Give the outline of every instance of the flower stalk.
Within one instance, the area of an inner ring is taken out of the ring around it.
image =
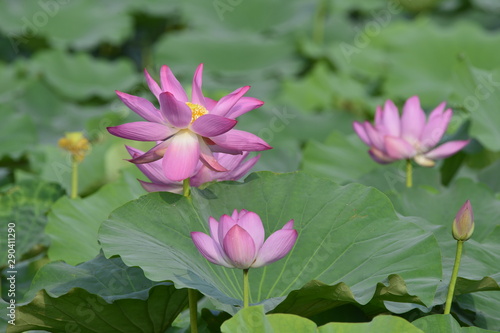
[[[456,282],[458,275],[459,268],[462,254],[463,245],[463,241],[458,240],[457,242],[457,246],[454,265],[450,282],[446,301],[445,306],[444,314],[450,314],[451,306],[453,298]]]
[[[412,164],[410,159],[407,159],[406,162],[406,186],[407,188],[411,188],[412,186]]]
[[[196,290],[188,288],[188,301],[189,305],[190,319],[191,333],[198,333],[197,320],[197,300],[198,302]],[[190,200],[190,182],[189,178],[183,179],[183,196]]]
[[[248,275],[249,269],[243,269],[243,307],[246,308],[249,306],[249,280]]]
[[[69,132],[65,133],[65,137],[61,138],[58,143],[59,147],[60,147],[69,152],[70,152],[71,156],[72,173],[71,178],[71,187],[70,198],[74,199],[78,197],[78,164],[82,162],[86,154],[90,147],[89,141],[84,137],[82,132]]]

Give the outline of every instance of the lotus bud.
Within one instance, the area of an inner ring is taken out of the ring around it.
[[[77,162],[81,162],[84,158],[86,153],[90,147],[89,141],[84,137],[82,132],[67,132],[64,137],[59,140],[58,145],[62,148],[68,151],[72,154],[73,159]]]
[[[453,237],[457,240],[461,241],[465,241],[469,239],[472,235],[474,230],[474,220],[472,208],[471,204],[469,200],[467,200],[458,212],[453,222],[452,231]]]

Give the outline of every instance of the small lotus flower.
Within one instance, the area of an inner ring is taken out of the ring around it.
[[[249,269],[251,267],[259,267],[267,265],[284,257],[293,247],[298,236],[297,231],[293,229],[293,219],[286,223],[282,229],[278,230],[269,236],[264,243],[265,233],[264,228],[260,218],[257,214],[243,209],[239,212],[235,209],[231,216],[226,215],[222,215],[219,222],[212,217],[209,218],[210,236],[201,232],[191,232],[191,236],[195,245],[202,255],[209,261],[215,264],[231,268]]]
[[[474,218],[471,204],[469,200],[467,200],[458,212],[453,222],[452,231],[453,237],[457,240],[461,241],[465,241],[469,239],[472,235],[474,230]]]
[[[85,155],[90,148],[89,141],[84,137],[82,132],[67,132],[64,137],[59,140],[58,145],[62,148],[70,152],[73,158],[76,162],[80,162],[84,160]]]
[[[452,115],[452,109],[445,109],[445,102],[437,106],[430,114],[427,120],[424,112],[421,108],[418,96],[413,96],[406,101],[401,118],[399,117],[398,110],[392,101],[387,100],[383,108],[377,107],[374,126],[368,122],[361,123],[353,122],[354,129],[363,142],[370,147],[369,154],[376,162],[384,164],[403,159],[413,159],[422,166],[430,167],[435,164],[434,160],[445,158],[454,154],[468,144],[469,140],[447,142],[435,148],[445,132]]]
[[[229,171],[221,172],[217,172],[210,169],[200,162],[195,170],[195,174],[189,179],[191,187],[198,187],[207,182],[216,181],[237,180],[244,176],[256,164],[260,157],[260,155],[245,160],[250,152],[244,152],[240,155],[234,155],[219,153],[214,153],[214,157]],[[165,191],[179,194],[183,194],[183,186],[182,182],[177,182],[169,180],[164,174],[161,161],[154,161],[154,162],[136,165],[152,183],[139,180],[144,189],[149,192]],[[126,148],[132,158],[142,155],[144,152],[126,145]]]
[[[162,159],[162,166],[165,176],[172,181],[180,181],[192,177],[197,167],[199,161],[212,170],[222,172],[228,170],[219,163],[213,152],[221,152],[233,154],[240,154],[244,151],[260,151],[272,148],[264,141],[251,133],[234,129],[237,117],[260,106],[264,103],[256,98],[242,96],[251,88],[247,86],[238,89],[217,101],[208,98],[204,96],[201,89],[203,65],[200,63],[193,77],[192,96],[189,101],[186,93],[168,66],[162,66],[160,74],[161,87],[151,77],[146,70],[145,75],[149,88],[158,100],[160,106],[159,110],[146,99],[117,91],[118,97],[133,111],[147,121],[134,122],[112,127],[108,127],[108,131],[115,136],[138,141],[156,141],[157,145],[145,153],[129,161],[137,164],[148,163]]]

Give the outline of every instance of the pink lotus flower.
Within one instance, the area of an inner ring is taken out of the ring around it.
[[[298,236],[297,231],[293,229],[293,219],[286,223],[282,229],[278,230],[269,236],[264,243],[265,233],[260,217],[255,213],[243,209],[239,212],[235,209],[231,216],[222,215],[219,222],[212,217],[209,218],[210,236],[201,232],[191,232],[191,236],[195,245],[202,255],[209,261],[215,264],[231,268],[247,269],[251,267],[259,267],[267,265],[284,257],[293,247]]]
[[[219,153],[214,153],[214,157],[229,171],[221,172],[217,172],[210,169],[199,161],[194,174],[190,179],[190,186],[198,187],[207,182],[214,181],[237,180],[244,176],[256,164],[260,157],[260,155],[251,158],[245,161],[249,153],[244,151],[242,155],[234,155]],[[152,183],[139,180],[144,189],[149,192],[163,191],[182,194],[183,190],[183,186],[182,182],[178,182],[172,181],[165,176],[161,161],[154,161],[154,162],[142,164],[137,164],[137,166]],[[126,148],[132,158],[142,155],[144,152],[126,145]]]
[[[222,172],[226,170],[213,155],[213,151],[234,154],[240,154],[244,151],[260,151],[272,148],[265,141],[250,133],[233,129],[237,122],[235,118],[249,111],[261,106],[263,102],[255,98],[242,96],[251,88],[247,86],[238,89],[217,101],[212,100],[204,96],[201,90],[203,65],[199,64],[193,78],[192,97],[190,101],[186,93],[168,66],[162,66],[160,74],[161,88],[151,77],[146,70],[145,75],[149,88],[159,101],[160,110],[146,99],[117,91],[119,98],[133,111],[147,121],[129,123],[113,127],[108,127],[108,131],[115,136],[138,141],[160,141],[153,149],[129,161],[137,164],[148,163],[162,159],[162,167],[166,177],[173,181],[181,181],[190,177],[194,174],[199,161],[212,170]]]
[[[434,160],[445,158],[457,152],[467,145],[469,141],[453,141],[447,142],[435,148],[445,132],[452,115],[452,109],[445,109],[445,102],[437,106],[431,113],[427,121],[425,113],[421,108],[419,99],[416,95],[406,100],[401,118],[399,117],[398,110],[392,101],[387,100],[383,109],[378,106],[375,117],[375,126],[368,122],[360,123],[354,121],[354,129],[363,142],[370,147],[369,154],[376,162],[384,164],[403,159],[413,159],[422,166],[431,166],[435,164]]]

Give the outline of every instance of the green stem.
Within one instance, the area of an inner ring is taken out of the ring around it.
[[[412,164],[410,159],[407,159],[406,164],[406,186],[409,188],[413,187],[412,186]]]
[[[78,196],[78,163],[74,157],[72,157],[72,168],[71,193],[70,198],[72,199],[76,199]]]
[[[197,321],[197,291],[194,289],[188,288],[188,296],[190,315],[190,319],[191,333],[196,333],[198,332]],[[189,178],[183,180],[183,195],[188,199],[190,199],[190,182]]]
[[[196,333],[198,332],[197,321],[197,291],[194,289],[188,288],[188,295],[190,314],[190,319],[191,333]]]
[[[249,306],[249,282],[248,275],[249,269],[244,269],[243,272],[243,307],[246,308]]]
[[[317,45],[321,45],[323,43],[327,12],[328,10],[328,4],[326,0],[318,0],[317,8],[316,13],[314,20],[313,27],[313,40]]]
[[[450,314],[451,306],[453,298],[456,282],[458,275],[462,252],[463,246],[463,241],[458,240],[460,241],[457,241],[457,247],[454,265],[452,275],[450,281],[447,297],[445,307],[444,314]]]
[[[190,198],[191,191],[190,190],[190,179],[188,178],[183,180],[183,194],[186,198]]]

